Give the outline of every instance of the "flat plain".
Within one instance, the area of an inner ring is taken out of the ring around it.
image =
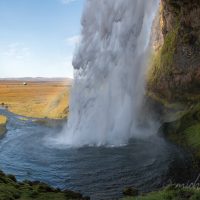
[[[69,98],[72,81],[71,79],[41,79],[31,79],[24,80],[26,79],[0,79],[0,105],[7,108],[9,111],[22,116],[28,117],[39,118],[43,118],[60,119],[67,118],[68,114],[69,106]]]

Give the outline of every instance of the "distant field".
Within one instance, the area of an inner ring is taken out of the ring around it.
[[[0,80],[0,104],[8,108],[12,112],[23,116],[39,118],[48,118],[59,119],[67,117],[68,113],[69,102],[69,98],[71,85],[71,79],[43,79],[30,79],[29,81],[21,80],[14,80]],[[28,85],[24,85],[25,82]]]
[[[5,125],[7,121],[7,118],[4,116],[0,115],[0,126],[3,125]]]

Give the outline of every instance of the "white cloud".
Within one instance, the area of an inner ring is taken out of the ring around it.
[[[75,0],[61,0],[61,3],[66,4],[67,4],[77,1]]]
[[[66,43],[71,46],[76,46],[80,43],[81,37],[80,35],[75,35],[66,39],[65,40]]]

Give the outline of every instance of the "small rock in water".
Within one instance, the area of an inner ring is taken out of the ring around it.
[[[139,192],[136,188],[132,187],[128,187],[123,190],[123,195],[128,196],[138,196],[139,194]]]

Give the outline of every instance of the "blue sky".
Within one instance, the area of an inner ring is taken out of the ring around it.
[[[81,27],[80,22],[84,4],[84,0],[0,0],[0,77],[25,77],[29,76],[36,77],[38,76],[43,77],[73,77],[73,69],[71,63],[74,50],[78,43],[80,36]]]

